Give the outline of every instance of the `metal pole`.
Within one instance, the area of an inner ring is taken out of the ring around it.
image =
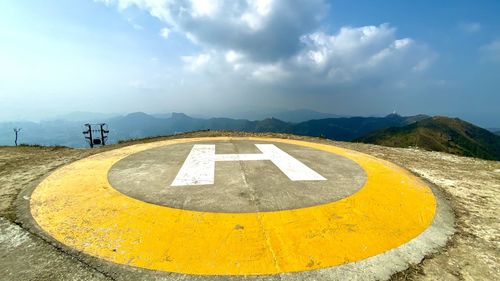
[[[13,129],[15,133],[15,146],[18,146],[18,134],[21,129],[22,128],[15,128]]]
[[[100,124],[100,127],[101,141],[103,147],[105,145],[104,130],[103,128],[104,124]]]
[[[90,144],[90,148],[93,148],[94,144],[93,143],[92,128],[90,124],[87,124],[87,125],[89,129]]]

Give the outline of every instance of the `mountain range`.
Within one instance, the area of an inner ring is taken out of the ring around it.
[[[203,119],[190,117],[182,113],[173,113],[170,118],[158,118],[142,113],[133,113],[123,117],[118,117],[107,120],[115,139],[120,139],[141,138],[147,136],[151,136],[180,133],[182,132],[202,130],[233,130],[251,132],[264,132],[287,133],[317,137],[322,136],[326,138],[338,140],[349,141],[357,138],[378,129],[396,126],[403,126],[428,117],[424,115],[405,117],[397,115],[389,115],[385,117],[365,117],[331,118],[312,120],[296,123],[286,122],[276,118],[268,118],[258,121],[251,121],[244,119],[218,118]]]
[[[285,133],[325,138],[342,141],[355,141],[402,147],[417,146],[425,149],[443,151],[462,155],[479,157],[487,159],[500,159],[500,137],[488,131],[461,120],[444,117],[430,117],[426,115],[406,116],[391,114],[384,117],[346,117],[322,118],[299,122],[284,121],[274,117],[256,121],[244,119],[220,118],[194,118],[182,113],[174,113],[167,115],[149,115],[140,111],[123,116],[116,116],[112,117],[95,115],[100,121],[108,124],[110,130],[108,143],[115,143],[121,140],[136,139],[202,130],[230,130],[252,132],[266,132]],[[83,137],[84,123],[96,120],[75,121],[73,117],[68,120],[55,120],[39,122],[8,122],[0,123],[0,145],[13,145],[13,128],[22,128],[19,138],[21,143],[45,145],[61,145],[73,147],[86,147],[87,145]],[[321,114],[300,111],[289,113],[287,120],[299,120],[308,114],[322,116]]]
[[[378,129],[396,126],[403,126],[427,117],[423,115],[404,117],[394,114],[383,117],[345,117],[316,119],[300,122],[287,122],[274,117],[256,121],[252,121],[245,119],[219,118],[194,118],[182,113],[174,113],[167,115],[158,115],[154,116],[141,112],[137,112],[122,116],[98,119],[100,115],[90,114],[88,120],[75,121],[75,117],[83,116],[84,113],[71,114],[68,119],[60,119],[38,122],[8,122],[0,123],[0,145],[13,145],[13,128],[21,128],[20,143],[47,145],[61,145],[73,147],[86,147],[82,133],[85,129],[83,124],[89,122],[103,122],[108,124],[110,130],[109,143],[114,143],[120,140],[133,139],[155,136],[175,134],[185,132],[201,130],[232,130],[252,132],[273,132],[312,136],[321,136],[332,139],[347,141],[357,138]],[[288,120],[298,120],[305,117],[304,111],[286,113]],[[305,112],[311,116],[322,116],[322,113]]]

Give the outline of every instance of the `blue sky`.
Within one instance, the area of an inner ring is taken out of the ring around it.
[[[347,115],[382,115],[396,110],[405,115],[422,113],[456,116],[486,127],[500,127],[500,1],[384,1],[262,0],[258,1],[138,0],[116,0],[32,1],[0,1],[0,120],[39,120],[74,111],[111,112],[122,113],[140,111],[155,113],[176,111],[202,115],[233,116],[241,112],[257,112],[304,108]]]

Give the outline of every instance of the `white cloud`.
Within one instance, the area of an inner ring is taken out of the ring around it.
[[[116,5],[120,10],[133,6],[146,11],[166,24],[175,31],[183,33],[192,41],[207,48],[230,49],[240,52],[251,58],[262,61],[270,61],[293,55],[299,50],[301,35],[313,31],[318,25],[327,8],[323,0],[300,0],[290,1],[268,0],[178,0],[100,0],[108,5]]]
[[[204,0],[190,0],[191,4],[192,11],[191,15],[195,17],[212,17],[216,14],[220,7],[220,5],[219,1],[214,0],[210,1]]]
[[[226,52],[225,56],[225,60],[229,63],[235,63],[242,59],[243,55],[233,50],[230,50]]]
[[[242,14],[241,19],[244,22],[254,31],[259,31],[257,30],[264,28],[265,22],[269,15],[272,10],[273,0],[259,0],[255,1],[249,1],[249,10]]]
[[[132,18],[131,17],[127,18],[127,20],[135,30],[143,30],[144,28],[143,26],[135,22],[136,21]]]
[[[422,72],[426,70],[432,63],[432,59],[428,58],[423,58],[425,59],[420,60],[413,68],[414,71],[418,72]]]
[[[480,23],[478,22],[464,22],[459,24],[459,28],[464,32],[469,33],[476,33],[481,31],[482,27]]]
[[[135,6],[147,11],[170,27],[162,29],[161,35],[167,39],[171,29],[184,35],[194,44],[201,48],[201,52],[182,57],[186,69],[191,73],[211,75],[209,79],[226,79],[234,83],[239,79],[259,81],[276,84],[299,81],[304,84],[329,84],[353,82],[369,79],[376,81],[397,81],[404,80],[406,75],[414,75],[430,67],[436,56],[430,49],[412,39],[396,36],[396,28],[386,24],[356,27],[345,26],[336,32],[318,31],[321,27],[321,21],[328,6],[323,0],[301,0],[291,1],[269,0],[177,0],[101,0],[110,5],[117,5],[119,9]]]
[[[280,64],[267,64],[263,65],[259,65],[254,68],[251,73],[251,76],[249,77],[262,82],[266,82],[270,83],[280,81],[288,77],[290,75],[283,68]]]
[[[500,62],[500,40],[497,40],[492,42],[481,47],[480,46],[480,51],[482,55],[483,60],[487,61],[496,62]]]
[[[414,40],[407,38],[403,38],[405,39],[395,40],[392,45],[396,49],[402,49],[407,47],[414,42],[412,41]]]
[[[166,28],[162,28],[160,31],[160,36],[164,38],[164,39],[168,39],[171,32],[171,30],[170,29],[165,27]]]
[[[316,75],[324,75],[333,82],[344,82],[391,73],[407,73],[411,70],[423,71],[431,64],[434,55],[424,47],[409,38],[396,39],[395,29],[386,24],[378,26],[350,27],[344,27],[336,34],[331,35],[323,32],[316,32],[301,37],[305,46],[295,59],[295,64],[303,73],[312,72]]]
[[[189,56],[184,56],[181,58],[186,64],[188,70],[193,71],[197,71],[206,66],[208,62],[212,59],[211,55],[207,53],[203,53],[201,54]]]
[[[187,68],[193,71],[210,74],[218,73],[220,77],[226,77],[230,80],[237,81],[242,79],[279,84],[299,81],[304,84],[334,84],[360,81],[368,79],[384,80],[388,81],[402,79],[417,72],[423,72],[430,67],[436,56],[433,52],[409,38],[398,39],[395,34],[396,29],[387,24],[383,24],[379,26],[344,27],[336,34],[329,34],[322,32],[314,32],[301,37],[302,45],[298,53],[285,59],[280,59],[273,62],[262,62],[254,60],[235,50],[229,50],[222,52],[215,50],[210,50],[209,54],[203,53],[184,58]],[[200,67],[201,63],[206,66],[209,62],[210,67]]]

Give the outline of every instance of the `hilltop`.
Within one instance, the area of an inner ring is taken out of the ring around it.
[[[427,118],[405,126],[388,128],[375,131],[355,140],[355,141],[397,147],[419,147],[427,150],[447,152],[447,153],[493,160],[500,160],[500,136],[494,134],[486,130],[464,121],[457,118],[451,118],[440,116]]]
[[[432,183],[445,194],[455,212],[457,232],[448,244],[446,248],[404,271],[393,276],[390,280],[434,280],[443,279],[458,280],[473,276],[477,279],[486,280],[494,280],[498,274],[496,263],[491,259],[497,256],[498,250],[496,239],[499,235],[498,222],[500,178],[500,162],[461,157],[439,152],[431,152],[414,149],[396,148],[360,143],[337,142],[315,138],[280,134],[265,134],[206,131],[159,138],[138,140],[111,145],[96,149],[79,149],[55,147],[0,147],[0,254],[6,262],[0,264],[0,272],[10,272],[15,267],[17,280],[69,280],[122,280],[139,279],[138,275],[117,276],[105,276],[83,260],[76,259],[73,253],[65,252],[17,225],[18,217],[16,202],[30,199],[23,196],[23,191],[33,185],[60,166],[93,154],[129,145],[180,137],[235,136],[249,136],[291,138],[330,144],[363,152],[395,163],[411,171]]]

